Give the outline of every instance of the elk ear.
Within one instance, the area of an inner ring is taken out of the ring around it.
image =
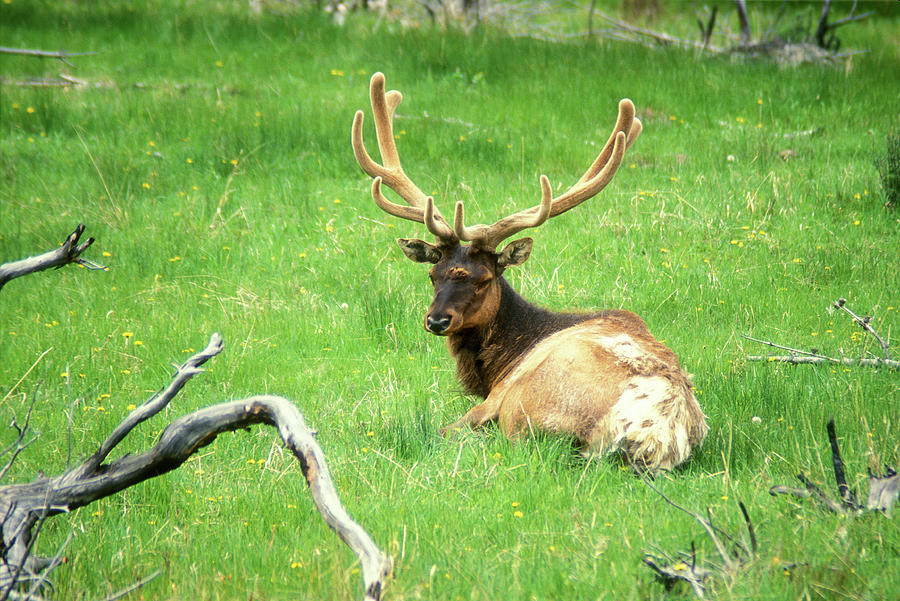
[[[408,258],[419,263],[428,263],[437,264],[441,259],[442,255],[437,246],[418,239],[398,239],[397,241],[401,249]]]
[[[530,255],[533,244],[533,238],[527,237],[512,242],[507,245],[500,254],[498,261],[498,265],[503,268],[520,265],[526,261]]]

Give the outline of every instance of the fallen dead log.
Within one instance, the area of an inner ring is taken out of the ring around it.
[[[70,263],[75,263],[91,269],[104,269],[106,268],[80,256],[94,241],[93,237],[79,243],[80,238],[85,228],[84,224],[79,224],[73,233],[69,235],[63,243],[57,248],[32,257],[7,263],[0,264],[0,289],[12,279],[54,267],[58,268]]]
[[[154,447],[144,453],[125,456],[107,463],[110,452],[139,424],[160,412],[192,377],[202,372],[200,366],[223,350],[223,342],[219,334],[213,334],[206,348],[187,359],[177,370],[168,386],[129,413],[97,450],[83,463],[55,477],[40,477],[29,483],[0,486],[0,601],[12,594],[17,583],[32,583],[32,592],[46,581],[46,573],[61,563],[59,558],[40,558],[31,553],[37,531],[47,518],[84,506],[146,480],[176,469],[201,448],[211,443],[219,434],[246,428],[254,424],[265,424],[275,427],[285,445],[299,461],[314,503],[325,522],[359,558],[364,583],[366,600],[379,600],[392,565],[390,558],[382,552],[363,528],[353,520],[342,506],[329,471],[324,454],[298,408],[284,397],[261,395],[210,406],[178,418],[165,427]]]

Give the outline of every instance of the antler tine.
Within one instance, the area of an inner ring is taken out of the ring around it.
[[[481,224],[470,226],[464,226],[464,209],[462,201],[456,203],[454,218],[454,232],[461,241],[470,241],[475,245],[483,249],[493,251],[505,239],[525,229],[539,226],[549,218],[552,205],[552,190],[548,178],[542,174],[540,179],[542,190],[542,199],[540,205],[516,213],[503,218],[490,226]]]
[[[608,139],[603,148],[591,165],[575,185],[581,184],[595,176],[607,163],[611,155],[617,133],[621,131],[626,132],[627,140],[625,151],[632,145],[642,131],[642,124],[639,119],[635,118],[635,108],[631,100],[626,98],[619,101],[617,121]]]
[[[609,184],[620,166],[626,150],[637,138],[642,130],[642,123],[636,118],[634,104],[628,98],[619,102],[618,117],[612,133],[601,151],[582,177],[568,190],[557,198],[553,198],[549,180],[541,174],[542,201],[540,206],[510,215],[489,226],[482,224],[466,227],[464,223],[464,211],[462,203],[457,203],[454,218],[454,232],[460,240],[469,241],[484,249],[494,250],[501,241],[523,229],[540,225],[549,218],[554,217],[574,207],[597,194]]]
[[[617,131],[614,136],[612,149],[607,161],[603,164],[599,171],[587,178],[583,178],[564,193],[553,200],[553,205],[550,216],[554,217],[573,208],[588,199],[594,196],[609,184],[621,164],[627,145],[627,137],[625,131]],[[594,170],[594,164],[589,171]]]
[[[366,150],[363,140],[363,111],[357,111],[354,117],[351,136],[351,142],[355,157],[360,166],[369,176],[373,177],[372,194],[376,205],[391,215],[426,224],[432,234],[443,240],[457,240],[452,229],[432,202],[431,226],[426,222],[424,213],[429,199],[404,172],[397,150],[393,130],[393,119],[397,106],[402,102],[402,94],[395,90],[385,92],[385,79],[383,73],[377,72],[370,79],[370,99],[375,125],[377,141],[383,164],[375,162]],[[405,207],[387,200],[381,191],[382,182],[387,185],[411,206]]]
[[[451,242],[457,242],[459,239],[450,226],[438,212],[434,202],[433,197],[426,197],[426,204],[423,215],[423,221],[428,231],[434,235],[440,240]]]

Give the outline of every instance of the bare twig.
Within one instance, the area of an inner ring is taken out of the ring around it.
[[[750,520],[749,514],[743,501],[739,501],[739,506],[747,526],[752,552],[754,555],[758,550],[758,545],[751,519]]]
[[[33,397],[27,411],[24,424],[20,427],[14,418],[11,425],[17,432],[16,440],[1,454],[12,453],[5,466],[0,471],[0,482],[12,466],[20,453],[32,443],[37,438],[33,436],[32,440],[24,441],[29,428],[31,415],[37,397]]]
[[[157,570],[131,585],[105,598],[103,601],[115,601],[124,597],[145,585],[156,578],[160,575],[160,571]]]
[[[648,555],[643,558],[643,563],[652,569],[668,590],[678,581],[686,581],[690,586],[698,599],[705,599],[705,588],[704,583],[707,578],[712,575],[712,571],[696,566],[696,556],[693,555],[691,564],[678,560],[674,560],[668,556],[664,557],[665,563],[659,562],[654,558]]]
[[[653,490],[663,498],[669,504],[690,516],[702,526],[712,541],[724,563],[729,569],[733,569],[735,566],[734,560],[726,550],[724,545],[717,535],[716,529],[709,521],[698,514],[687,509],[679,505],[670,499],[656,487],[651,484],[647,478],[643,478],[644,482]]]
[[[740,29],[741,41],[741,45],[747,46],[750,42],[751,36],[750,25],[745,0],[734,0],[735,5],[737,10]]]
[[[832,304],[836,308],[841,309],[850,315],[854,322],[877,339],[883,351],[885,360],[890,360],[889,345],[870,325],[871,316],[861,317],[857,315],[847,307],[845,298],[840,298]]]
[[[76,263],[91,269],[105,269],[105,268],[79,256],[95,241],[92,237],[79,244],[79,240],[85,228],[84,224],[79,224],[73,233],[69,235],[60,247],[39,255],[16,261],[0,264],[0,289],[12,279],[54,267],[58,268],[70,263]]]
[[[62,51],[48,51],[32,49],[25,49],[5,47],[0,47],[0,54],[11,54],[28,56],[40,58],[55,58],[71,66],[71,63],[66,59],[70,57],[91,55],[98,54],[95,52],[83,52],[73,53]]]
[[[192,377],[203,372],[199,367],[220,353],[225,345],[219,333],[214,333],[206,347],[201,351],[191,356],[180,366],[176,367],[176,372],[170,384],[138,407],[131,411],[113,432],[101,445],[98,450],[79,467],[71,471],[71,479],[78,480],[95,471],[111,452],[136,426],[164,409]]]
[[[828,30],[827,20],[829,15],[831,0],[823,0],[823,9],[814,36],[819,46],[823,48],[826,47],[826,43],[825,36]]]
[[[793,348],[781,345],[768,341],[759,339],[746,335],[742,335],[742,337],[748,340],[776,348],[789,351],[793,354],[796,354],[818,359],[825,361],[839,362],[839,360],[835,359],[816,353]]]
[[[708,47],[712,34],[714,28],[718,10],[718,6],[713,6],[706,24],[698,15],[698,24],[700,28],[704,51]]]
[[[658,46],[692,48],[717,54],[729,53],[750,56],[770,56],[785,64],[798,64],[804,62],[818,62],[833,63],[853,53],[838,53],[841,44],[834,34],[836,27],[868,17],[871,13],[855,15],[855,1],[848,17],[829,24],[828,19],[830,0],[826,0],[817,28],[805,35],[801,41],[793,41],[796,32],[789,31],[780,36],[775,29],[785,10],[785,2],[766,31],[754,38],[746,0],[733,0],[737,15],[739,33],[723,29],[721,37],[725,40],[718,48],[711,43],[716,14],[714,6],[707,22],[698,17],[700,32],[700,42],[676,38],[668,33],[641,28],[597,12],[599,16],[627,35],[611,35],[606,32],[600,32],[606,37],[628,41],[650,46],[649,39]],[[588,16],[593,17],[593,4]],[[594,34],[589,21],[590,34]]]
[[[626,32],[652,39],[659,45],[667,46],[672,45],[710,51],[716,53],[723,53],[723,49],[713,46],[708,43],[684,40],[665,33],[658,32],[642,28],[632,25],[597,10],[597,14],[603,19],[618,28]]]
[[[723,567],[717,570],[732,576],[750,559],[754,556],[757,550],[757,542],[754,529],[745,505],[738,502],[747,526],[750,539],[750,550],[711,523],[711,518],[706,518],[674,502],[651,483],[648,479],[644,478],[645,483],[669,504],[690,516],[702,526],[713,543],[722,561]],[[692,561],[689,565],[684,560],[674,561],[668,554],[662,553],[665,562],[661,562],[649,555],[645,555],[643,562],[655,572],[669,589],[675,582],[684,581],[690,585],[695,595],[700,599],[705,599],[705,580],[716,572],[696,564],[696,551],[692,542],[692,552],[684,556]],[[733,550],[729,551],[719,535],[720,534],[734,544]]]
[[[870,324],[871,317],[861,317],[857,315],[846,306],[846,299],[841,298],[833,303],[833,307],[844,311],[850,315],[854,322],[877,339],[885,358],[867,357],[855,359],[842,356],[838,358],[823,355],[818,352],[811,352],[786,346],[744,335],[742,337],[748,340],[783,350],[789,351],[790,355],[771,355],[767,356],[751,355],[746,358],[750,361],[759,361],[778,362],[796,364],[834,364],[852,366],[886,367],[892,369],[900,369],[900,361],[890,359],[889,343],[878,334]]]
[[[78,56],[95,55],[99,53],[95,52],[77,52],[55,51],[48,51],[32,49],[25,49],[5,47],[0,47],[0,54],[12,54],[36,57],[41,58],[53,58],[62,59],[70,57]]]
[[[849,16],[829,24],[828,21],[831,0],[823,0],[823,8],[814,36],[817,44],[822,48],[836,50],[840,45],[839,41],[835,39],[834,34],[830,39],[826,36],[839,27],[849,23],[864,19],[874,14],[872,11],[859,15],[854,15],[858,2],[854,0]]]

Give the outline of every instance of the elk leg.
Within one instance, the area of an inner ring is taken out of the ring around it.
[[[498,419],[500,403],[489,397],[484,401],[474,406],[464,415],[460,419],[453,423],[440,429],[440,433],[442,437],[446,437],[452,431],[461,429],[466,427],[473,428],[481,426],[490,421]]]

